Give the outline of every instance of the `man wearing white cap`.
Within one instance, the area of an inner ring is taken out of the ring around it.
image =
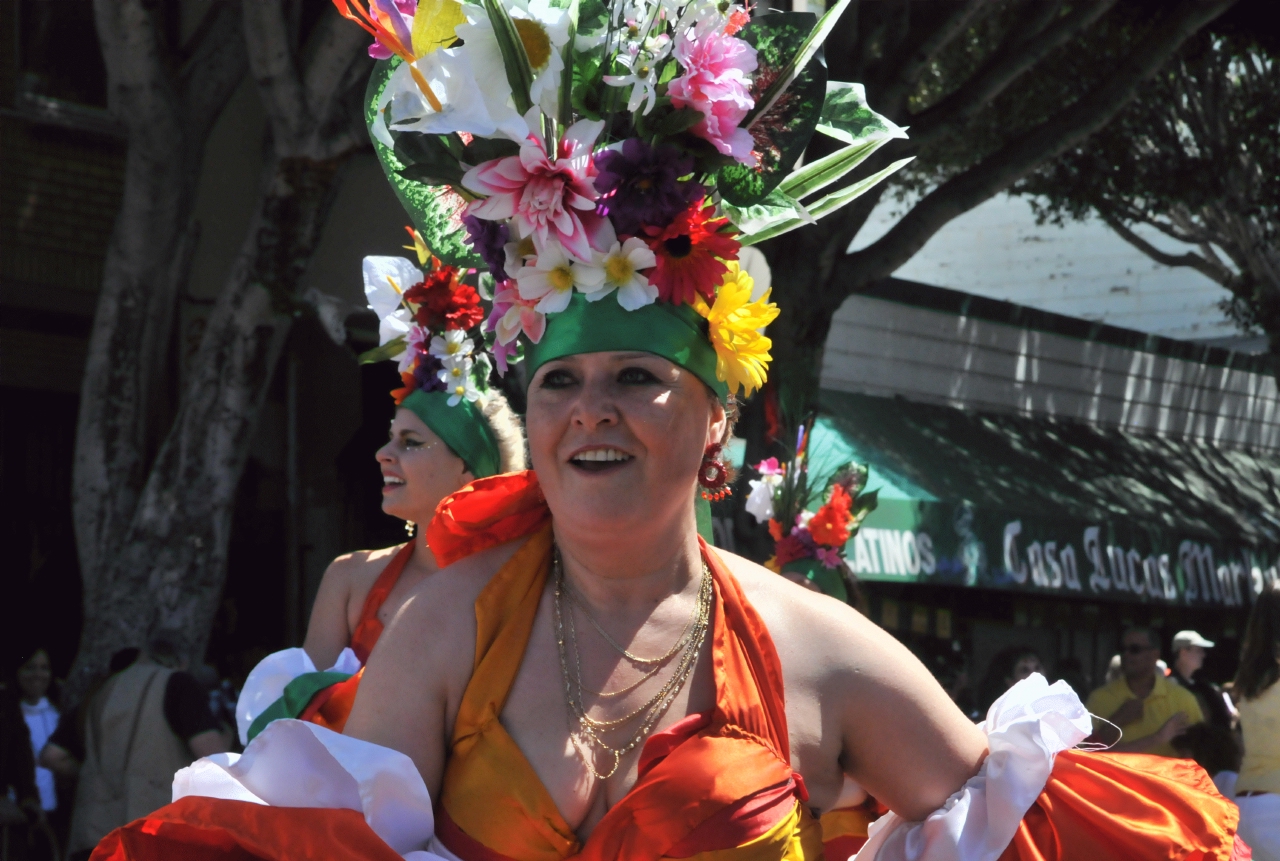
[[[1223,693],[1215,684],[1194,677],[1204,664],[1207,650],[1214,647],[1214,643],[1193,630],[1182,630],[1173,636],[1171,649],[1173,656],[1170,679],[1194,694],[1199,702],[1207,723],[1230,730],[1231,720]]]

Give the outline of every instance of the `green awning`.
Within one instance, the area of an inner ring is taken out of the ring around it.
[[[811,468],[822,473],[851,460],[870,465],[869,489],[879,489],[879,505],[847,548],[848,562],[861,580],[947,584],[1104,600],[1154,602],[1195,606],[1242,606],[1277,576],[1280,542],[1280,452],[1253,453],[1192,440],[1146,437],[1039,417],[982,414],[897,399],[823,391],[821,414],[810,441]]]

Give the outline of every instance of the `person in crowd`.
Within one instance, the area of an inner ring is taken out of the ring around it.
[[[1228,731],[1232,730],[1232,718],[1227,705],[1227,701],[1221,688],[1205,679],[1197,677],[1205,661],[1208,649],[1214,648],[1214,643],[1193,630],[1182,630],[1174,635],[1171,646],[1172,656],[1169,679],[1195,695],[1207,722]]]
[[[979,719],[984,718],[991,704],[1016,683],[1036,673],[1044,673],[1042,661],[1035,650],[1024,644],[1018,644],[1001,649],[993,656],[981,683],[978,710]]]
[[[1150,628],[1130,627],[1121,636],[1121,677],[1093,691],[1087,701],[1088,711],[1119,727],[1122,737],[1111,749],[1118,752],[1140,752],[1172,757],[1177,755],[1171,741],[1189,727],[1205,721],[1199,703],[1191,692],[1167,679],[1157,666],[1160,654],[1157,636]],[[1114,741],[1114,729],[1100,725],[1095,730],[1096,739],[1106,742]]]
[[[1244,747],[1244,755],[1235,789],[1235,800],[1240,809],[1239,834],[1252,847],[1255,861],[1280,861],[1280,685],[1275,684],[1280,677],[1280,581],[1266,587],[1255,601],[1249,617],[1234,686]]]
[[[34,854],[37,830],[43,821],[43,813],[35,780],[35,766],[30,736],[20,705],[20,694],[10,682],[0,681],[0,846],[14,861],[26,861]]]
[[[47,821],[59,840],[65,840],[65,832],[69,819],[67,814],[69,803],[59,804],[58,786],[54,772],[38,764],[39,754],[58,725],[60,712],[51,701],[53,680],[52,664],[47,650],[39,646],[28,649],[16,671],[17,689],[20,695],[20,706],[29,731],[35,770],[35,780],[42,810]]]
[[[230,739],[210,712],[206,693],[187,670],[176,638],[162,631],[152,637],[133,663],[108,678],[92,696],[85,710],[83,753],[78,764],[79,779],[67,847],[70,860],[87,858],[98,841],[113,829],[158,809],[171,799],[173,774],[196,759],[230,749]],[[72,753],[51,740],[45,747],[51,757],[41,759],[68,771]]]
[[[140,650],[134,647],[128,647],[115,652],[109,660],[107,673],[92,685],[78,708],[61,713],[55,729],[37,755],[37,763],[52,772],[72,790],[63,796],[74,799],[74,787],[80,765],[84,758],[84,727],[87,707],[96,693],[106,681],[135,662],[140,654]]]
[[[22,712],[30,733],[33,758],[37,756],[58,725],[59,710],[50,702],[49,695],[53,680],[52,667],[48,652],[43,648],[34,648],[16,670],[16,678]],[[35,770],[35,780],[42,808],[48,815],[58,807],[54,774],[49,769],[36,765]]]

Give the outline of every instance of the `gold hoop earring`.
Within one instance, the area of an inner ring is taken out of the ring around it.
[[[416,526],[415,522],[411,521],[405,521],[405,529],[408,537],[412,539],[415,536]]]

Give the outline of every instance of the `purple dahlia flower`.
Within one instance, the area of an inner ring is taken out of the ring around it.
[[[644,225],[663,228],[695,201],[707,195],[706,188],[698,182],[679,179],[693,173],[693,157],[667,143],[654,148],[639,138],[625,140],[620,150],[605,150],[596,155],[595,163],[598,173],[594,180],[595,187],[601,196],[598,202],[597,212],[609,217],[618,233],[636,235]]]
[[[508,226],[504,223],[483,219],[470,215],[463,215],[461,219],[466,229],[469,241],[475,251],[484,261],[498,284],[509,279],[504,269],[505,263],[504,247],[509,240],[510,234]]]
[[[417,388],[425,392],[438,391],[444,391],[448,388],[437,376],[438,372],[443,369],[443,364],[436,357],[424,352],[420,353],[413,372]]]

